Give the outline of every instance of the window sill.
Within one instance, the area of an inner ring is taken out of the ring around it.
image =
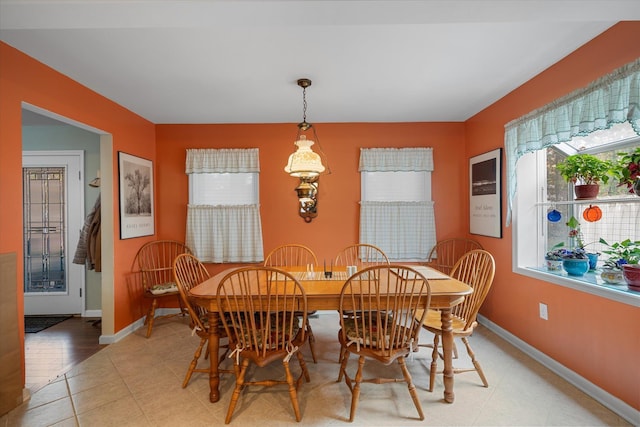
[[[514,269],[515,273],[552,283],[579,291],[599,296],[614,301],[619,302],[637,307],[640,307],[640,292],[633,291],[629,290],[626,284],[616,285],[605,283],[600,277],[599,271],[594,272],[590,271],[581,277],[575,277],[569,276],[564,272],[560,272],[556,273],[548,271],[542,267],[525,267]]]

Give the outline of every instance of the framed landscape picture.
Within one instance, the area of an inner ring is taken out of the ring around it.
[[[470,233],[492,237],[502,238],[502,217],[501,192],[502,148],[491,151],[471,158],[469,167],[470,185]]]
[[[153,168],[152,161],[122,152],[118,152],[119,169],[118,167],[119,183],[120,225],[120,238],[125,239],[150,235],[154,234],[154,198]]]

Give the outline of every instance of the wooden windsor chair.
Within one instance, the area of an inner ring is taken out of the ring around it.
[[[217,303],[221,316],[227,316],[228,320],[224,324],[229,340],[236,376],[236,382],[224,423],[230,423],[242,390],[247,386],[264,386],[287,385],[296,420],[301,420],[297,391],[303,379],[310,381],[309,375],[304,359],[299,350],[307,340],[305,327],[307,300],[303,287],[290,273],[271,267],[248,267],[235,270],[224,277],[220,283],[217,292]],[[285,371],[285,379],[247,380],[247,372],[252,363],[260,369],[276,361],[281,361]],[[300,374],[294,379],[288,362],[295,354],[300,366]]]
[[[358,267],[358,270],[368,266],[389,264],[389,260],[386,254],[381,249],[374,245],[361,243],[347,246],[338,253],[335,259],[335,265],[344,266],[354,266]]]
[[[483,249],[480,243],[474,240],[465,238],[451,238],[437,242],[428,255],[426,265],[436,269],[446,274],[451,273],[453,267],[460,258],[466,253],[475,249]]]
[[[273,249],[266,257],[264,262],[264,266],[276,267],[289,266],[305,266],[309,265],[316,266],[318,265],[317,257],[313,251],[305,245],[297,244],[284,244]],[[306,322],[307,334],[309,342],[309,346],[313,362],[317,363],[315,351],[315,339],[309,318],[317,312],[314,311],[307,313]]]
[[[366,267],[377,265],[389,265],[389,259],[382,249],[374,245],[361,243],[359,244],[353,244],[344,248],[336,255],[335,262],[335,266],[355,266],[358,271]],[[341,349],[338,362],[341,363],[342,359],[344,356],[344,349]],[[352,316],[353,314],[345,310],[345,315]]]
[[[404,360],[416,347],[422,321],[416,312],[421,309],[424,316],[430,303],[431,293],[428,281],[418,272],[410,267],[392,264],[368,267],[359,271],[348,279],[342,290],[339,305],[341,328],[338,335],[341,346],[345,353],[340,366],[340,373],[352,394],[349,421],[353,421],[361,391],[362,383],[384,384],[391,382],[405,382],[420,419],[424,420],[424,416],[416,389]],[[403,378],[363,378],[363,370],[365,362],[370,359],[386,365],[397,362],[403,374]],[[347,371],[350,353],[359,357],[356,375],[350,376]],[[347,309],[353,316],[344,315]]]
[[[204,346],[208,343],[209,335],[208,313],[207,309],[192,303],[189,298],[189,290],[208,279],[210,276],[204,265],[194,256],[190,254],[181,254],[174,260],[173,267],[174,278],[179,290],[183,305],[188,311],[190,318],[190,328],[197,334],[200,339],[199,344],[195,351],[181,387],[186,388],[194,372],[205,373],[209,374],[209,367],[197,368],[198,363]],[[228,345],[222,347],[226,350],[218,357],[218,365],[222,362],[228,352]],[[222,325],[218,329],[218,333],[221,338],[226,338],[226,331]],[[219,369],[218,372],[227,373],[233,373],[233,370],[225,370]],[[209,356],[207,347],[205,354],[205,359]]]
[[[465,283],[473,288],[473,293],[465,297],[464,302],[454,307],[452,311],[452,326],[454,339],[461,337],[474,368],[453,368],[454,374],[471,371],[476,371],[480,377],[484,386],[488,388],[488,382],[480,365],[471,347],[468,339],[473,333],[478,324],[476,319],[480,308],[486,297],[493,282],[495,271],[495,262],[493,256],[485,250],[472,250],[463,255],[454,267],[450,276]],[[421,347],[433,347],[430,374],[429,391],[433,391],[437,368],[438,359],[444,357],[439,351],[439,342],[442,335],[442,327],[440,311],[435,310],[428,310],[426,316],[419,311],[416,316],[424,319],[423,327],[434,334],[433,344],[420,344]]]
[[[134,259],[132,270],[140,275],[144,298],[151,299],[151,303],[146,313],[144,324],[147,326],[146,337],[151,336],[155,320],[175,316],[179,314],[186,315],[187,311],[183,305],[178,289],[173,277],[173,261],[179,255],[185,253],[192,254],[191,249],[181,242],[170,240],[159,240],[146,243],[139,249]],[[161,300],[172,300],[177,302],[181,312],[156,316],[156,311]]]

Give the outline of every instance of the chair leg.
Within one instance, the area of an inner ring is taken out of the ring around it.
[[[180,295],[177,296],[180,312],[180,313],[183,317],[189,315],[188,309],[184,306],[184,304]]]
[[[338,363],[341,364],[345,355],[347,352],[346,348],[342,347],[341,346],[338,359]]]
[[[303,356],[299,350],[297,353],[296,351],[296,356],[298,359],[301,370],[304,375],[306,382],[310,382],[310,376]]]
[[[339,371],[339,375],[337,381],[335,382],[341,382],[344,375],[346,378],[346,368],[350,354],[350,352],[345,348],[341,346],[340,352],[341,356],[341,363]]]
[[[227,357],[229,353],[229,348],[228,344],[224,346],[225,350],[219,356],[218,361],[218,365],[220,365]],[[208,353],[208,347],[207,349],[207,355]]]
[[[157,305],[157,300],[154,298],[145,318],[145,323],[147,326],[146,337],[148,338],[151,334],[155,317],[155,313]]]
[[[344,355],[341,348],[341,353],[339,354],[338,363],[340,364]],[[349,312],[344,312],[344,314],[346,317],[350,317],[352,318],[354,316],[353,313]]]
[[[439,341],[439,334],[434,334],[434,339],[432,355],[432,360],[430,369],[429,392],[432,392],[434,388],[436,374],[438,357],[439,357],[438,349]]]
[[[225,421],[225,424],[229,424],[231,420],[234,411],[241,392],[242,388],[244,384],[244,379],[249,363],[249,359],[243,359],[241,368],[239,368],[237,364],[234,363],[234,368],[237,373],[236,378],[236,385],[231,398],[228,410]]]
[[[488,382],[480,365],[475,356],[475,354],[472,349],[470,345],[467,337],[462,337],[462,341],[463,341],[467,349],[467,352],[471,359],[473,364],[483,383],[484,387],[488,387]]]
[[[406,366],[405,359],[401,357],[397,359],[402,371],[405,382],[407,382],[408,389],[415,406],[418,412],[420,420],[424,420],[424,414],[417,393],[416,388],[412,381],[412,378]]]
[[[346,354],[346,350],[342,345],[339,351],[339,358],[338,362],[341,366],[342,364],[342,362]],[[341,380],[341,372],[339,372],[339,376],[337,382],[340,382]]]
[[[208,339],[206,338],[201,338],[200,342],[194,354],[194,356],[190,364],[186,375],[181,388],[186,388],[187,385],[193,373],[197,366],[198,361],[201,355],[203,347],[207,343]]]
[[[360,386],[362,382],[362,377],[363,377],[362,373],[363,367],[365,363],[365,357],[360,355],[358,363],[358,369],[355,378],[355,384],[352,390],[352,400],[351,404],[349,421],[353,422],[358,402],[360,393]]]
[[[309,320],[307,317],[307,330],[309,345],[312,357],[314,363],[317,363],[317,361],[315,353],[315,337],[311,328],[311,325]]]
[[[297,397],[297,392],[294,380],[289,367],[289,362],[285,359],[283,359],[283,364],[285,371],[286,377],[286,381],[288,385],[289,393],[291,402],[294,410],[296,421],[301,421],[300,409]]]

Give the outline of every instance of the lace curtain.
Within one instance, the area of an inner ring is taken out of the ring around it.
[[[255,203],[250,205],[188,205],[187,212],[186,243],[202,262],[222,263],[241,262],[256,262],[264,260],[259,205]],[[259,173],[259,162],[258,149],[187,149],[186,173]]]
[[[360,204],[360,242],[372,244],[381,248],[391,260],[425,260],[436,241],[434,206],[432,201],[421,202],[399,201],[370,201],[362,200]],[[433,157],[431,148],[375,148],[371,149],[361,149],[359,171],[364,172],[422,171],[433,172]]]
[[[614,124],[628,121],[636,133],[640,136],[640,58],[593,82],[589,86],[582,88],[543,107],[508,123],[505,127],[506,175],[507,193],[507,209],[506,226],[510,225],[514,198],[517,190],[516,175],[517,160],[526,153],[539,150],[571,139],[576,136],[585,136],[597,130],[608,129]]]

